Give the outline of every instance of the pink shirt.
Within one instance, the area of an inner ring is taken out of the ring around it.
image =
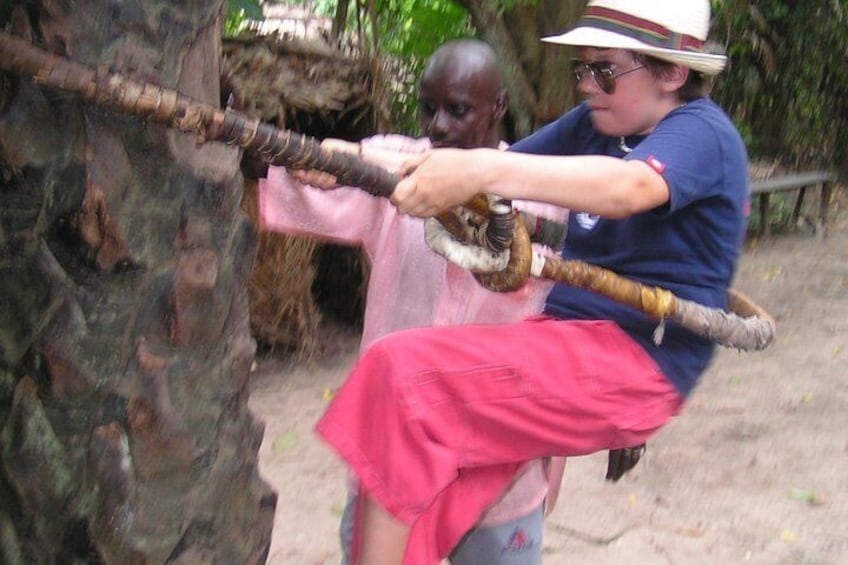
[[[491,292],[481,287],[469,272],[452,264],[430,250],[424,241],[424,220],[399,213],[387,198],[375,197],[360,189],[349,187],[325,190],[303,185],[288,175],[284,168],[271,166],[266,179],[260,179],[258,199],[260,226],[266,230],[317,237],[345,244],[361,246],[371,262],[361,343],[362,351],[382,336],[395,331],[417,327],[514,322],[541,311],[552,281],[531,278],[520,290],[508,293]],[[548,490],[548,479],[541,462],[533,462],[498,504],[491,508],[484,517],[483,524],[498,524],[526,514],[540,505]],[[405,159],[430,148],[429,139],[415,139],[398,135],[370,137],[362,142],[366,157],[373,162],[379,156],[380,164],[395,171]],[[546,204],[526,202],[513,202],[516,208],[557,220],[565,220],[566,211]]]

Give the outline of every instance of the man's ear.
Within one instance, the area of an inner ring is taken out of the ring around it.
[[[493,116],[496,121],[501,121],[504,117],[508,108],[507,97],[506,89],[502,89],[497,93],[496,97],[493,110]]]

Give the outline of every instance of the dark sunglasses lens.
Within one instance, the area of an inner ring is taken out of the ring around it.
[[[592,65],[592,74],[597,84],[605,94],[613,94],[615,90],[615,76],[614,71],[610,64],[606,63],[597,63]]]
[[[587,73],[588,69],[586,65],[580,61],[574,60],[571,66],[572,73],[575,78],[576,82],[579,83]]]
[[[589,74],[601,90],[606,94],[612,94],[615,89],[615,80],[614,71],[608,63],[585,63],[581,61],[573,61],[572,66],[572,70],[577,84],[581,81]]]

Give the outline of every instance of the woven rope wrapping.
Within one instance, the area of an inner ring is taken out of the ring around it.
[[[510,258],[510,251],[506,250],[499,253],[495,253],[479,245],[471,245],[462,243],[437,218],[428,218],[425,222],[424,230],[425,240],[429,248],[460,268],[474,272],[495,273],[500,272],[506,269]]]
[[[507,292],[516,290],[524,286],[530,275],[533,256],[530,238],[526,228],[521,221],[515,221],[512,239],[509,252],[509,262],[504,270],[493,273],[474,273],[474,277],[483,287],[496,292]]]
[[[478,243],[481,231],[469,227],[460,217],[462,211],[453,211],[442,215],[438,219],[430,218],[425,224],[425,240],[429,247],[447,260],[464,269],[472,271],[475,278],[483,287],[496,292],[507,292],[519,289],[526,283],[530,275],[533,261],[533,254],[530,238],[526,228],[521,221],[515,220],[509,249],[498,253]],[[515,217],[516,213],[510,210],[509,213]]]
[[[644,312],[652,318],[660,320],[674,315],[676,307],[676,298],[670,291],[655,287],[650,287],[620,276],[606,269],[579,261],[556,258],[546,258],[546,262],[542,270],[543,277],[598,293]]]
[[[530,275],[551,280],[592,291],[639,310],[661,323],[654,339],[661,341],[664,320],[671,320],[696,334],[710,339],[723,346],[750,351],[763,350],[773,343],[775,335],[775,322],[768,313],[744,295],[736,291],[729,291],[728,310],[707,307],[678,297],[668,290],[650,286],[622,277],[611,271],[576,260],[564,260],[558,257],[543,256],[532,251],[531,243],[523,222],[516,220],[515,237],[510,250],[510,262],[502,269],[503,260],[494,261],[484,252],[478,261],[479,253],[464,251],[462,247],[475,246],[474,234],[457,218],[442,223],[449,227],[442,228],[442,239],[452,237],[452,241],[435,251],[453,261],[457,258],[459,266],[474,271],[478,281],[490,290],[505,291],[515,290],[524,284]]]
[[[773,342],[776,328],[775,322],[771,316],[742,293],[730,289],[728,296],[729,300],[728,310],[709,309],[693,302],[677,299],[677,312],[671,318],[691,331],[721,344],[742,350],[753,351],[765,349]]]

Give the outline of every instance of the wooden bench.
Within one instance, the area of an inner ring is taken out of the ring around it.
[[[751,181],[751,190],[752,202],[755,197],[759,197],[760,224],[758,234],[768,236],[770,232],[768,216],[771,193],[793,190],[799,191],[792,214],[793,225],[797,224],[804,198],[809,187],[818,187],[820,191],[819,213],[814,229],[818,235],[826,235],[827,225],[827,213],[830,202],[835,175],[829,171],[811,171],[793,174],[779,175],[764,179]]]

